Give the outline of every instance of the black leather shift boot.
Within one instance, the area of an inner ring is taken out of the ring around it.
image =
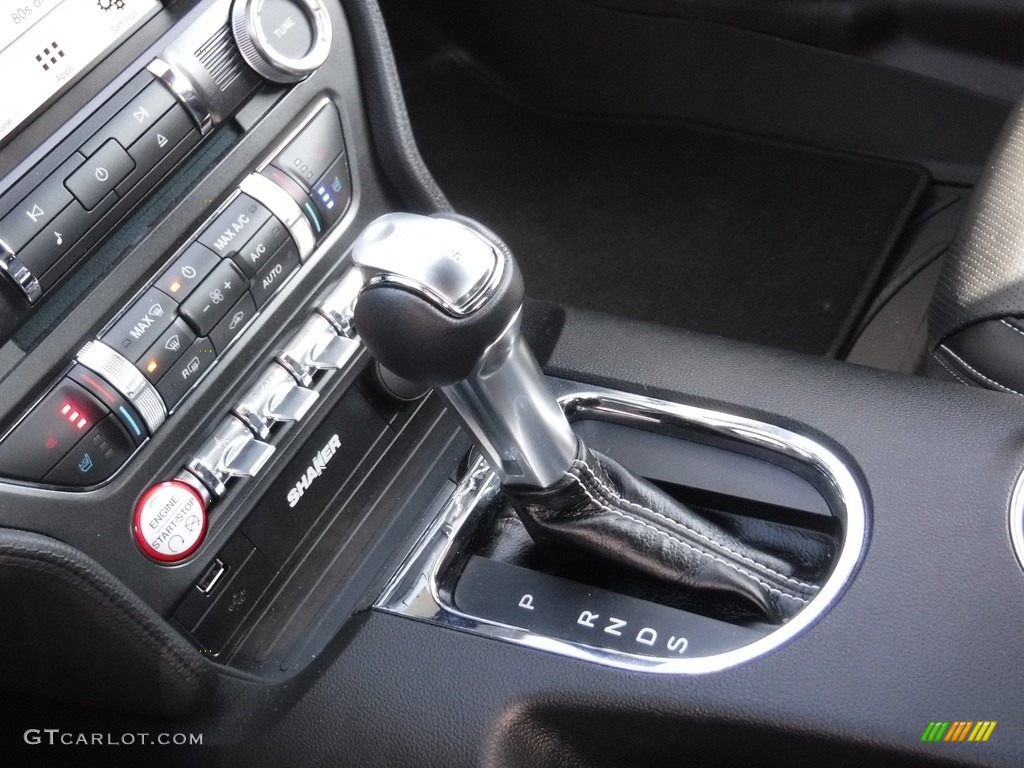
[[[538,543],[578,549],[678,586],[729,595],[754,607],[771,622],[784,622],[796,614],[818,592],[818,585],[801,577],[795,564],[799,557],[785,558],[753,547],[644,480],[631,474],[614,460],[589,450],[581,442],[577,458],[564,478],[544,491],[525,491],[506,487],[505,491],[530,534]]]

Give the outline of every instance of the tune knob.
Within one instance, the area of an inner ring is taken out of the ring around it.
[[[265,79],[280,83],[299,82],[324,63],[330,50],[332,35],[331,21],[321,0],[234,0],[231,15],[232,31],[242,56],[253,69]]]

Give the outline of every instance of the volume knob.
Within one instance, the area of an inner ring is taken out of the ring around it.
[[[321,0],[234,0],[231,13],[232,31],[242,56],[255,71],[267,80],[280,83],[293,83],[302,80],[325,62],[331,47],[332,31],[330,18]]]

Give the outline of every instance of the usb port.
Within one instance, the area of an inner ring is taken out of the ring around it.
[[[217,557],[196,584],[196,588],[203,594],[210,594],[226,573],[229,568]]]

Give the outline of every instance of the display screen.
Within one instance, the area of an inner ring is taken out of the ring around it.
[[[161,7],[159,0],[4,0],[0,5],[0,102],[0,142],[10,135],[32,114],[129,34]]]

